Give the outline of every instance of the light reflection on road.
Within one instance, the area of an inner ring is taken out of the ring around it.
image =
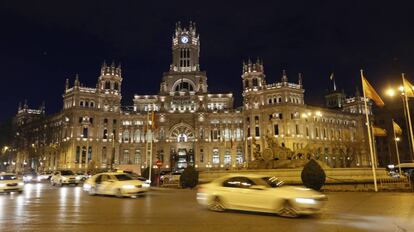
[[[332,193],[325,212],[319,216],[296,219],[288,219],[266,214],[232,212],[217,213],[206,210],[196,204],[194,191],[180,190],[171,190],[171,192],[152,192],[147,196],[136,199],[121,199],[113,197],[95,196],[90,196],[79,187],[70,186],[54,187],[47,183],[40,184],[25,184],[24,194],[0,194],[0,231],[17,231],[26,228],[29,232],[34,225],[40,228],[50,228],[51,231],[81,228],[86,225],[91,226],[103,226],[103,230],[108,226],[127,226],[127,228],[155,228],[159,226],[160,230],[171,227],[188,226],[192,228],[201,228],[199,232],[215,230],[211,228],[221,228],[226,231],[235,231],[237,227],[242,231],[246,231],[250,228],[260,229],[280,228],[280,231],[306,231],[310,232],[339,231],[414,231],[414,225],[411,219],[414,208],[414,197],[409,194],[386,194],[368,195],[371,193]],[[53,228],[54,224],[60,227]]]

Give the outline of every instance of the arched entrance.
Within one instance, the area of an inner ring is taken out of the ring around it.
[[[194,165],[195,161],[194,151],[193,146],[194,148],[194,132],[193,128],[189,125],[185,123],[179,123],[175,125],[170,129],[169,141],[173,142],[170,153],[171,161],[170,161],[172,169],[177,171],[182,170],[190,165]]]

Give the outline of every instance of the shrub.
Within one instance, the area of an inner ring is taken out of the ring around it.
[[[314,159],[311,159],[304,167],[302,171],[301,176],[302,181],[305,186],[305,187],[313,189],[319,191],[325,183],[326,177],[324,170],[321,167]]]
[[[194,188],[198,183],[199,174],[197,170],[194,167],[190,166],[186,168],[185,167],[184,171],[180,177],[180,185],[184,188]]]

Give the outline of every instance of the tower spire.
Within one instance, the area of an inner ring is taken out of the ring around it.
[[[286,71],[284,68],[282,71],[282,81],[283,83],[287,83],[288,82],[288,78],[286,72]]]

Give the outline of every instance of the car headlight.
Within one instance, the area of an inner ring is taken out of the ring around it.
[[[41,181],[42,178],[39,176],[37,177],[37,181]]]
[[[33,177],[31,176],[26,176],[27,181],[28,180],[32,180]]]
[[[89,190],[91,189],[91,185],[89,184],[84,184],[83,187],[83,189],[88,191]]]
[[[19,186],[23,186],[25,184],[21,182],[18,183]]]
[[[0,182],[0,187],[5,187],[6,185],[7,184],[1,183]]]
[[[62,180],[67,180],[69,178],[65,177],[62,177]]]
[[[147,188],[151,187],[149,186],[151,185],[147,183],[143,183],[142,186],[142,187]]]
[[[298,203],[305,204],[316,204],[316,201],[314,199],[308,198],[297,198],[294,200]]]
[[[123,185],[122,188],[125,189],[133,189],[136,187],[133,185]]]
[[[83,178],[80,176],[76,176],[76,178],[75,176],[76,180],[81,180]]]

